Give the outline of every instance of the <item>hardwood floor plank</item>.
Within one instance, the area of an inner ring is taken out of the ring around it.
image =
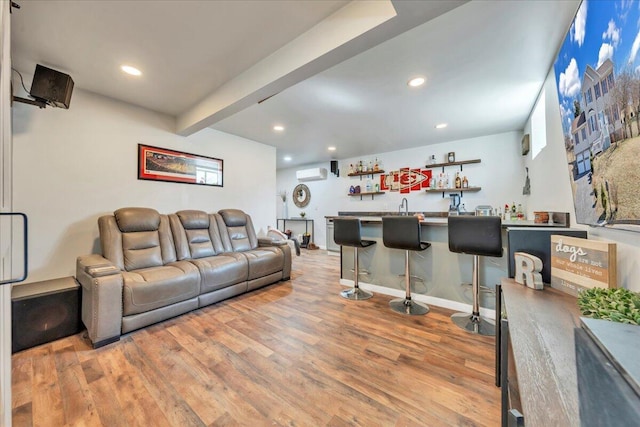
[[[82,333],[17,353],[12,357],[13,425],[61,426],[72,425],[103,426],[318,426],[498,426],[500,391],[493,384],[494,338],[473,336],[457,328],[450,320],[451,311],[433,307],[427,316],[403,316],[388,309],[389,296],[377,295],[367,301],[349,301],[339,296],[339,258],[316,251],[305,251],[294,259],[292,279],[223,301],[123,336],[120,341],[94,351]]]

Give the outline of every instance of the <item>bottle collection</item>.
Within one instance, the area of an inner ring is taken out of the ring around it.
[[[510,205],[507,203],[504,208],[504,212],[499,212],[498,208],[498,213],[502,218],[502,220],[522,220],[526,219],[524,213],[523,209],[522,204],[517,204],[514,202]]]
[[[433,189],[449,189],[453,188],[458,189],[464,189],[469,188],[469,182],[467,177],[460,174],[460,172],[456,172],[455,176],[451,180],[450,174],[442,172],[431,178],[430,187]]]
[[[382,170],[382,166],[380,161],[375,157],[375,161],[369,160],[368,162],[360,160],[354,164],[350,164],[348,173],[349,175],[365,173],[378,172]]]

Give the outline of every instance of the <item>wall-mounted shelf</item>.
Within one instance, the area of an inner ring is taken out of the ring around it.
[[[385,173],[385,171],[380,169],[380,170],[375,171],[359,172],[350,173],[346,176],[353,177],[359,176],[361,181],[363,176],[371,176],[372,180],[374,175],[381,174]]]
[[[460,193],[461,198],[464,192],[476,192],[481,190],[481,187],[467,187],[465,188],[446,188],[442,189],[434,188],[430,188],[425,191],[428,193],[442,193],[442,197],[444,198],[446,193]],[[445,167],[456,166],[460,166],[460,172],[464,171],[463,170],[463,165],[481,163],[481,159],[471,159],[473,160],[468,160],[452,162],[438,163],[428,165],[424,166],[431,169],[441,167],[444,174]]]
[[[431,188],[424,190],[428,193],[442,193],[444,198],[445,193],[453,193],[472,192],[476,192],[481,190],[481,187],[469,187],[467,188],[447,188],[441,189],[435,188]]]
[[[461,171],[463,165],[468,164],[481,163],[481,159],[474,159],[472,160],[450,162],[431,164],[426,165],[425,168],[432,168],[452,166],[461,166]]]
[[[353,193],[346,194],[349,196],[360,196],[360,200],[362,200],[362,196],[371,196],[373,201],[375,195],[378,195],[385,194],[385,192],[377,191],[379,192],[369,192]]]

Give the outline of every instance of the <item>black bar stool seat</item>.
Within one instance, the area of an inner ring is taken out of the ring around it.
[[[377,243],[372,240],[363,240],[361,237],[361,223],[359,218],[336,218],[334,221],[334,240],[336,244],[343,246],[349,246],[354,248],[354,287],[348,290],[344,290],[340,293],[342,297],[353,300],[362,300],[370,298],[374,295],[370,291],[362,290],[359,286],[359,264],[358,249],[368,247]]]
[[[503,256],[501,219],[497,216],[449,216],[448,221],[448,238],[450,251],[458,253],[473,255],[473,267],[472,282],[473,304],[472,313],[457,313],[451,316],[453,323],[469,332],[481,335],[495,336],[495,324],[491,321],[480,317],[479,306],[479,256],[499,257]]]
[[[400,249],[405,251],[405,297],[392,300],[389,304],[391,309],[399,313],[413,315],[422,315],[429,312],[429,307],[425,304],[420,303],[412,300],[411,296],[410,279],[410,251],[422,251],[431,246],[429,242],[423,242],[421,238],[421,227],[418,218],[413,216],[386,216],[382,218],[383,232],[383,243],[386,247],[394,249]]]

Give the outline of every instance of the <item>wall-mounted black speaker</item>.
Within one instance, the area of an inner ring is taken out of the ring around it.
[[[12,290],[12,353],[16,352],[80,332],[82,328],[80,316],[81,288],[72,277],[14,286]]]
[[[46,102],[56,107],[68,109],[74,85],[74,82],[70,76],[52,69],[37,64],[30,90],[31,96],[35,98]]]
[[[330,163],[330,167],[331,173],[336,174],[334,175],[339,176],[338,161],[334,160],[333,159]]]

